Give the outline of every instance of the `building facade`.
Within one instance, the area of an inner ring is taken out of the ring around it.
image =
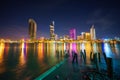
[[[96,40],[96,34],[95,29],[93,24],[92,27],[90,29],[91,40]]]
[[[30,40],[35,40],[36,38],[37,28],[37,24],[36,23],[33,19],[29,19],[28,23],[29,21],[29,36]]]
[[[50,25],[50,40],[55,40],[55,36],[54,29],[54,20]]]
[[[70,32],[70,39],[75,40],[76,40],[76,29],[72,29],[68,32]]]

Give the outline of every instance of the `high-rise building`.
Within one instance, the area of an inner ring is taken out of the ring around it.
[[[69,35],[64,35],[64,40],[69,40]]]
[[[85,39],[87,40],[91,40],[91,37],[89,32],[86,32],[85,35]]]
[[[85,32],[82,32],[81,35],[81,36],[84,41],[85,37]]]
[[[91,36],[89,32],[82,32],[81,35],[81,39],[86,40],[91,40]]]
[[[76,29],[71,29],[70,32],[70,39],[76,40]]]
[[[32,19],[29,19],[28,23],[29,21],[29,36],[31,40],[35,40],[36,38],[37,26],[36,22]]]
[[[95,29],[93,24],[92,27],[90,29],[91,40],[95,40],[96,38],[96,34]]]
[[[50,40],[55,40],[55,36],[54,29],[54,21],[52,21],[52,23],[50,25]]]

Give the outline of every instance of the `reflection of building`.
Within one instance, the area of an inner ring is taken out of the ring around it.
[[[54,27],[54,20],[50,25],[50,40],[55,40]]]
[[[32,19],[29,19],[29,36],[31,40],[35,40],[36,38],[37,26],[36,22]]]
[[[91,38],[93,40],[97,39],[96,38],[96,34],[95,29],[93,24],[90,30]]]
[[[70,38],[74,40],[76,40],[76,29],[71,29],[70,32]]]

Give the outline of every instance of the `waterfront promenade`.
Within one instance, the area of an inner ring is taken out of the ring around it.
[[[94,63],[92,64],[93,63],[89,64],[85,63],[79,58],[81,57],[78,57],[78,63],[74,62],[73,64],[72,62],[72,58],[70,57],[63,63],[65,64],[63,64],[58,68],[51,73],[42,80],[116,80],[120,79],[119,74],[118,75],[114,74],[113,79],[111,79],[107,76],[106,65],[106,64],[102,58],[101,62],[102,61],[99,65],[100,68],[99,71],[96,69],[96,65]]]

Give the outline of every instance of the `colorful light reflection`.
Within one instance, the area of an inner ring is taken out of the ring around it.
[[[20,62],[19,65],[24,65],[26,61],[25,50],[25,43],[23,42],[20,44],[21,50],[19,61]]]
[[[107,57],[112,57],[112,51],[110,45],[111,44],[105,43],[104,44],[104,52],[105,52]]]

